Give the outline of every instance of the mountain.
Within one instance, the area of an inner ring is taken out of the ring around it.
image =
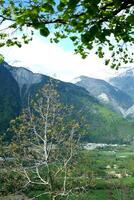
[[[70,114],[70,120],[75,119],[80,125],[80,130],[82,135],[82,139],[87,141],[94,142],[119,143],[127,143],[133,141],[133,130],[134,126],[132,122],[124,119],[116,113],[111,111],[107,107],[103,106],[100,102],[87,91],[83,88],[71,83],[67,83],[51,78],[51,79],[56,87],[59,94],[60,100],[63,105],[68,105],[73,108]],[[50,81],[50,77],[44,75],[32,73],[32,72],[22,67],[18,68],[17,67],[13,67],[4,62],[0,66],[0,125],[0,129],[1,135],[4,131],[9,140],[12,136],[10,132],[6,132],[6,130],[9,126],[10,120],[13,119],[20,114],[23,108],[27,106],[28,102],[28,98],[29,94],[34,99],[35,95],[44,85]]]
[[[109,80],[110,83],[123,91],[129,95],[134,99],[134,68],[131,68],[122,73],[118,76],[114,77]]]
[[[40,84],[42,81],[42,75],[40,74],[35,74],[29,70],[25,68],[21,67],[17,68],[19,67],[13,67],[9,65],[5,62],[0,65],[0,68],[2,73],[2,68],[4,68],[9,72],[16,83],[18,88],[19,95],[23,105],[24,104],[25,104],[27,100],[27,96],[30,91],[31,91],[31,87],[34,85]]]
[[[92,78],[84,76],[81,76],[77,78],[72,81],[77,85],[82,87],[86,89],[89,93],[90,94],[99,100],[99,102],[100,102],[108,107],[124,116],[126,115],[126,111],[132,106],[134,105],[134,99],[132,99],[130,95],[124,92],[118,88],[114,86],[103,80]]]
[[[4,130],[7,128],[7,124],[9,124],[9,121],[13,118],[20,113],[21,109],[21,100],[19,92],[19,88],[17,83],[15,79],[13,77],[9,70],[7,70],[3,64],[1,67],[0,65],[0,131]]]
[[[129,69],[115,77],[114,77],[109,80],[110,84],[111,84],[116,87],[118,88],[127,94],[134,100],[134,68],[129,68]],[[133,105],[127,110],[126,115],[129,117],[134,118],[134,107]]]

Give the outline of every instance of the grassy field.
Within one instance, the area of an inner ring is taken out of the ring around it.
[[[87,185],[84,190],[77,191],[71,193],[68,199],[71,200],[134,200],[134,150],[133,152],[134,147],[132,145],[129,146],[106,147],[88,151],[89,150],[82,150],[77,160],[77,164],[75,168],[72,172],[72,180],[67,180],[73,186],[79,182],[83,186]],[[30,198],[34,196],[38,196],[40,194],[44,192],[44,190],[40,188],[34,186],[26,191],[26,195]],[[40,200],[50,200],[48,196],[43,195],[35,199]],[[55,200],[65,200],[66,198],[59,197]],[[3,197],[2,199],[4,199],[4,195]]]

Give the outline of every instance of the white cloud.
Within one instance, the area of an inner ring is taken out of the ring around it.
[[[104,66],[103,62],[97,56],[92,53],[84,60],[78,55],[74,55],[72,51],[68,51],[61,47],[57,44],[51,44],[45,39],[36,35],[33,41],[27,45],[23,45],[22,48],[14,47],[6,48],[1,48],[0,51],[5,57],[5,60],[9,63],[15,66],[21,66],[26,67],[35,72],[41,73],[52,76],[56,74],[57,78],[65,81],[69,81],[78,76],[83,75],[104,79],[114,75],[120,72],[117,72],[113,70],[108,67]]]

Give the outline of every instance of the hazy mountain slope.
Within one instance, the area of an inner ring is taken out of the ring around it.
[[[58,92],[60,96],[60,100],[65,106],[68,105],[73,106],[73,111],[72,109],[70,120],[75,119],[79,122],[80,126],[80,132],[85,135],[81,138],[91,141],[114,143],[117,142],[121,143],[126,142],[132,141],[133,137],[133,124],[120,117],[119,115],[111,111],[100,104],[97,99],[90,95],[88,91],[83,88],[70,83],[66,83],[58,80],[52,79],[57,88]],[[10,120],[16,116],[21,112],[21,108],[27,105],[27,98],[29,94],[34,98],[34,96],[39,89],[50,80],[50,77],[43,75],[35,74],[28,70],[24,68],[16,68],[10,66],[6,63],[0,64],[0,82],[1,80],[0,88],[0,92],[1,108],[0,112],[1,116],[5,115],[4,123],[2,117],[0,118],[1,130],[6,129],[9,125]],[[10,118],[9,116],[5,114],[10,112],[11,111]],[[1,84],[4,82],[4,85]]]
[[[129,95],[134,99],[134,69],[128,69],[128,70],[123,73],[122,73],[118,76],[111,78],[110,81],[111,84],[117,87]]]
[[[131,97],[134,101],[134,68],[131,68],[122,73],[118,76],[111,78],[109,81],[112,85],[117,87],[123,91],[130,96],[131,96]],[[132,118],[133,120],[134,116],[134,105],[133,105],[126,111],[126,115],[128,118]]]
[[[78,78],[77,77],[75,81],[74,79],[76,85],[80,86],[86,89],[91,95],[95,97],[101,102],[105,105],[106,105],[110,108],[111,108],[121,114],[124,115],[125,111],[131,107],[134,103],[134,101],[129,95],[117,88],[111,85],[105,81],[103,80],[92,78],[84,76],[82,76]]]

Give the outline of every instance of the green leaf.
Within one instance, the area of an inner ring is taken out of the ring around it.
[[[127,21],[131,24],[134,25],[134,15],[131,15],[127,17]]]
[[[54,12],[53,6],[47,3],[45,3],[41,8],[42,11],[45,12],[50,12],[52,15]]]
[[[60,12],[64,10],[66,4],[62,2],[60,2],[60,3],[57,7],[58,11],[60,11]]]
[[[105,61],[105,65],[108,65],[110,61],[110,59],[106,59]]]
[[[3,41],[1,44],[0,42],[0,47],[6,46],[5,45],[5,43]]]
[[[4,61],[4,57],[1,53],[0,56],[0,64]]]
[[[50,33],[47,27],[42,28],[40,30],[40,34],[45,37],[47,37]]]
[[[77,37],[75,36],[71,36],[70,38],[73,42],[76,41]]]

